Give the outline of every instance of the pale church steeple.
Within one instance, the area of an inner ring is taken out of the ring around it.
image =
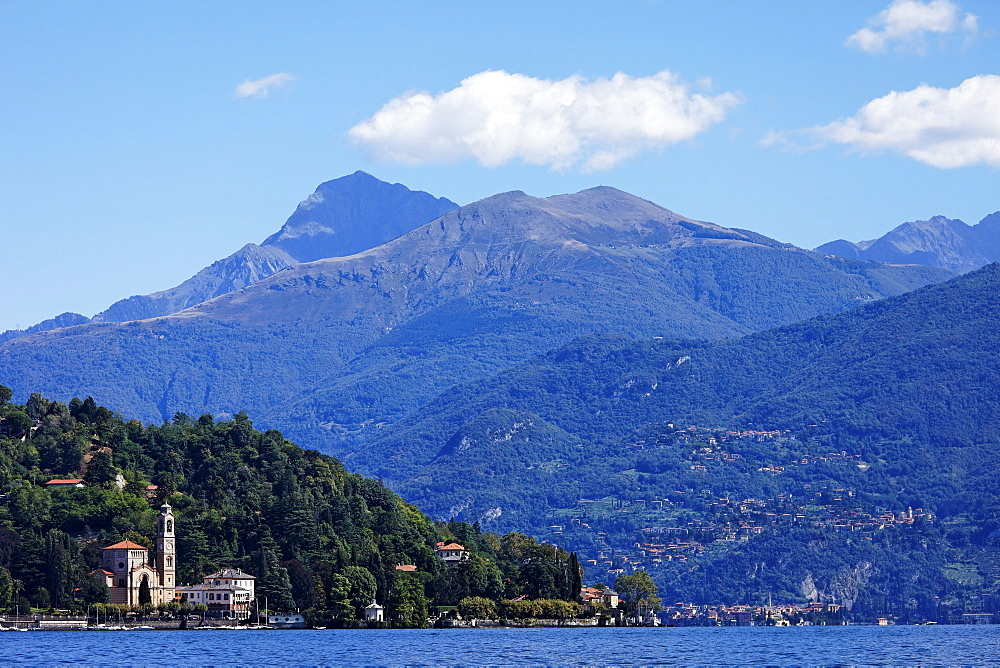
[[[149,550],[145,547],[128,540],[103,548],[102,568],[99,572],[110,589],[110,602],[116,604],[135,605],[142,602],[143,581],[148,587],[152,605],[174,601],[176,589],[176,552],[175,519],[170,505],[165,503],[161,506],[157,524],[155,564],[150,562]]]
[[[158,532],[156,548],[156,569],[160,577],[160,585],[164,590],[164,600],[173,600],[174,590],[176,583],[175,575],[176,571],[176,559],[175,520],[170,504],[164,503],[161,507],[161,511],[158,520]]]

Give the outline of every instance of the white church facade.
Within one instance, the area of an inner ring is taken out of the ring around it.
[[[102,552],[102,568],[97,573],[102,575],[110,591],[110,604],[140,605],[140,591],[148,586],[151,604],[155,605],[174,601],[176,589],[176,544],[174,530],[175,521],[170,505],[163,504],[158,520],[155,563],[150,563],[149,550],[143,546],[126,540],[104,548]]]

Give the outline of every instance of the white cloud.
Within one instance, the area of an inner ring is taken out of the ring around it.
[[[936,167],[947,168],[984,164],[1000,167],[1000,75],[980,75],[966,80],[956,87],[949,89],[936,88],[923,84],[911,91],[891,93],[868,103],[853,116],[809,131],[826,140],[847,145],[864,152],[891,150]]]
[[[234,93],[237,98],[244,99],[254,97],[259,98],[263,98],[268,96],[272,89],[282,88],[295,79],[294,76],[288,73],[276,73],[253,81],[247,80],[236,86]]]
[[[727,110],[742,101],[736,93],[725,93],[714,96],[690,92],[689,87],[668,70],[649,77],[633,77],[620,73],[593,81],[576,76],[554,81],[490,70],[466,78],[458,87],[435,96],[425,92],[411,92],[389,101],[376,114],[349,130],[351,138],[368,149],[374,158],[409,163],[452,163],[471,158],[490,168],[516,160],[562,170],[579,164],[583,170],[606,170],[644,150],[659,148],[695,137],[725,118]]]
[[[948,34],[958,31],[964,32],[968,36],[975,35],[978,29],[977,17],[967,13],[963,19],[959,20],[959,7],[949,0],[932,0],[925,2],[918,0],[894,0],[889,6],[870,21],[868,27],[860,29],[845,40],[845,45],[855,47],[872,54],[884,52],[889,44],[895,43],[901,46],[922,47],[924,39],[929,33]]]

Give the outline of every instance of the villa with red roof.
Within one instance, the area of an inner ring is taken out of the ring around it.
[[[206,604],[208,616],[235,619],[249,619],[251,605],[255,597],[255,585],[256,577],[239,569],[227,568],[203,577],[203,583],[176,587],[176,595],[179,600],[195,604]]]
[[[436,556],[448,565],[452,565],[469,559],[469,552],[461,545],[453,542],[446,544],[443,542],[438,542],[435,549]]]
[[[76,487],[80,488],[85,487],[84,479],[80,478],[78,479],[52,479],[45,483],[46,488],[61,487]]]

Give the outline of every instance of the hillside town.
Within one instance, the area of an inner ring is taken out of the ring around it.
[[[591,545],[584,563],[600,572],[613,576],[638,569],[656,570],[671,562],[686,562],[704,552],[709,545],[717,547],[748,540],[754,536],[799,525],[852,533],[857,539],[870,541],[887,529],[934,523],[936,515],[921,508],[863,508],[854,490],[820,482],[800,482],[795,492],[758,498],[716,495],[711,489],[679,489],[657,496],[624,499],[613,497],[580,499],[575,510],[550,515],[559,522],[550,525],[546,540],[555,544]],[[686,450],[691,484],[697,485],[698,476],[726,466],[741,474],[780,477],[811,468],[850,467],[863,473],[871,467],[858,453],[820,451],[814,443],[802,442],[789,430],[730,430],[706,429],[693,426],[679,428],[670,423],[649,438],[632,440],[624,446],[633,451]],[[754,444],[785,446],[785,450],[810,451],[782,461],[758,464],[736,450]],[[694,507],[707,511],[710,517],[693,516],[685,511]],[[631,540],[626,540],[625,526],[631,530]]]
[[[237,568],[226,568],[204,575],[199,583],[183,584],[177,582],[176,522],[172,507],[164,502],[159,508],[154,550],[127,539],[102,548],[102,567],[93,573],[108,589],[107,605],[93,605],[94,614],[83,618],[67,616],[12,615],[0,630],[47,629],[123,630],[133,628],[257,628],[290,629],[316,626],[299,611],[272,610],[255,594],[256,577]],[[532,603],[519,596],[499,608],[463,599],[457,606],[438,607],[427,619],[427,624],[442,627],[553,625],[567,626],[771,626],[842,625],[852,623],[847,606],[829,602],[753,605],[662,604],[655,596],[655,586],[644,596],[625,596],[604,585],[580,587],[577,607],[546,621],[544,606],[534,606],[528,614],[509,618],[510,611]],[[644,527],[645,540],[636,543],[634,552],[600,551],[603,561],[588,560],[589,565],[617,576],[616,586],[629,586],[636,574],[672,561],[684,561],[705,550],[705,545],[688,537],[723,530],[718,526]],[[933,521],[931,514],[912,509],[875,516],[858,512],[836,513],[833,504],[851,496],[842,490],[822,490],[832,503],[821,506],[829,515],[826,525],[859,532],[878,531],[892,525],[909,525],[917,521]],[[756,498],[737,502],[723,498],[710,503],[764,522],[740,524],[736,532],[728,529],[719,540],[739,542],[763,531],[763,525],[805,520],[803,514],[768,512],[776,507]],[[439,541],[434,548],[435,557],[447,569],[457,569],[469,563],[473,553],[458,542]],[[985,600],[983,612],[945,611],[942,622],[954,624],[990,624],[999,622],[995,602]],[[379,628],[393,625],[385,607],[372,599],[352,625]],[[49,488],[86,488],[85,479],[54,479],[44,484]],[[417,573],[419,569],[415,564],[398,564],[394,569],[401,573]],[[892,625],[898,622],[889,616],[869,621],[878,625]],[[108,622],[115,612],[120,623]]]

